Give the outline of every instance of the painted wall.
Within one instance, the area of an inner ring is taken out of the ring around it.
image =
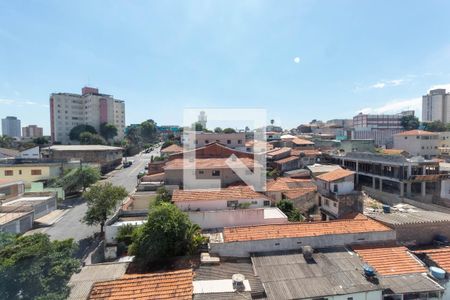
[[[327,235],[311,237],[284,238],[236,242],[220,243],[210,243],[210,253],[217,254],[220,256],[239,257],[249,257],[251,252],[267,252],[274,251],[297,250],[302,246],[308,245],[314,248],[322,248],[355,244],[363,244],[373,242],[381,242],[396,241],[396,235],[395,231],[386,231],[384,232],[375,232],[333,235]]]
[[[179,208],[184,211],[192,211],[199,210],[203,211],[220,210],[229,210],[234,208],[227,206],[227,200],[198,200],[196,201],[178,201],[174,203]],[[250,208],[260,208],[264,207],[264,202],[269,200],[262,198],[260,199],[246,199],[238,200],[238,204],[245,203],[251,203]]]
[[[240,209],[232,210],[210,211],[199,211],[201,212],[191,211],[187,213],[192,222],[199,225],[203,229],[220,228],[234,226],[245,226],[254,225],[271,224],[288,223],[287,216],[276,218],[264,219],[264,208],[259,208],[257,209]]]
[[[0,166],[0,178],[12,179],[19,180],[24,182],[27,188],[31,187],[31,183],[35,181],[44,180],[48,180],[57,177],[61,175],[61,166],[58,164],[54,165],[18,165],[4,166]],[[32,175],[32,170],[40,170],[41,174],[39,175]],[[12,171],[13,176],[6,176],[4,171]]]

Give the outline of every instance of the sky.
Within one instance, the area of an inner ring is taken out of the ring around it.
[[[54,92],[79,93],[84,85],[96,87],[102,92],[126,101],[126,124],[153,119],[159,124],[181,124],[184,108],[255,108],[267,110],[267,119],[275,119],[275,124],[288,128],[317,119],[351,118],[359,112],[394,113],[413,108],[421,116],[421,97],[434,87],[450,87],[450,26],[448,20],[450,1],[385,1],[381,0],[331,1],[249,1],[242,0],[188,1],[118,1],[0,0],[0,118],[13,114],[22,120],[22,125],[39,124],[49,135],[49,95]]]

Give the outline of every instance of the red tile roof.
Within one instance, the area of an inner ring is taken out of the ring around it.
[[[195,161],[195,169],[219,169],[230,168],[226,162],[228,158],[196,158]],[[187,168],[194,169],[194,163],[180,158],[178,158],[167,162],[164,168],[166,170],[182,169]],[[254,163],[259,164],[252,159],[243,157],[238,159],[243,163],[249,168],[253,169]],[[186,166],[184,165],[186,162]]]
[[[161,153],[176,153],[183,152],[183,147],[180,146],[175,144],[173,144],[161,150]]]
[[[291,162],[299,159],[299,157],[297,156],[291,156],[284,158],[274,161],[274,163],[279,164],[283,164]]]
[[[362,258],[362,260],[374,268],[379,275],[397,275],[418,273],[422,273],[427,271],[423,265],[409,253],[407,248],[403,246],[387,247],[372,247],[368,246],[366,247],[354,247],[355,252]]]
[[[282,193],[288,199],[296,199],[300,197],[316,191],[317,189],[317,187],[313,187],[309,188],[296,188]]]
[[[300,188],[316,188],[316,186],[312,180],[308,179],[298,179],[287,177],[280,177],[276,179],[271,181],[267,181],[266,191],[269,192],[284,192],[295,189]]]
[[[294,138],[292,141],[293,144],[298,145],[314,145],[314,142],[304,139],[298,138]]]
[[[285,147],[281,148],[276,148],[272,150],[267,152],[268,157],[269,156],[273,156],[289,152],[291,151],[291,148]]]
[[[367,218],[362,219],[337,220],[322,222],[314,222],[310,223],[306,222],[299,222],[284,224],[277,224],[253,226],[237,227],[224,228],[223,234],[225,242],[233,242],[259,240],[273,239],[290,238],[309,237],[327,235],[334,235],[358,233],[373,232],[389,232],[393,230],[382,224]]]
[[[264,195],[254,191],[251,187],[246,186],[244,187],[231,187],[218,190],[197,190],[193,191],[181,190],[174,190],[172,198],[172,202],[189,201],[219,200],[235,200],[258,199],[264,199],[268,198]]]
[[[349,170],[343,169],[338,169],[333,171],[317,176],[318,179],[329,182],[341,179],[351,175],[355,174],[355,172]]]
[[[445,270],[448,273],[450,273],[450,247],[442,247],[444,248],[439,248],[413,251],[416,253],[421,253],[425,254],[434,262],[441,268]]]
[[[89,300],[100,299],[120,300],[131,299],[192,299],[193,289],[193,273],[192,269],[181,270],[168,272],[142,274],[126,275],[120,279],[116,280],[95,283],[89,295]]]
[[[317,156],[321,154],[322,153],[318,150],[314,149],[301,150],[303,149],[293,149],[292,148],[291,155],[300,156],[302,152],[306,157],[313,156]]]
[[[406,131],[399,133],[395,134],[395,136],[431,136],[429,135],[434,136],[438,135],[438,133],[428,131],[420,130],[409,130],[411,131]]]

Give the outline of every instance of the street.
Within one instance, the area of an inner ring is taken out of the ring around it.
[[[87,210],[87,206],[85,202],[80,199],[75,199],[73,202],[73,207],[68,209],[68,211],[56,223],[49,227],[39,228],[26,233],[29,234],[40,232],[48,234],[52,240],[61,240],[71,238],[80,243],[80,248],[88,247],[91,238],[95,233],[99,231],[99,226],[89,226],[81,222],[81,220]],[[109,178],[102,181],[108,181],[116,185],[123,186],[129,193],[134,191],[137,183],[137,174],[144,169],[146,164],[150,161],[151,156],[159,156],[159,149],[157,149],[147,154],[141,153],[131,157],[127,157],[128,161],[133,161],[133,164],[128,168],[123,168],[119,170],[112,171]]]

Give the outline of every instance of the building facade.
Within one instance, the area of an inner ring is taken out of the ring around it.
[[[447,124],[450,120],[450,110],[448,106],[450,99],[450,93],[447,93],[445,89],[433,89],[435,90],[430,90],[430,92],[422,97],[422,121],[425,122],[441,121]]]
[[[430,158],[434,156],[438,155],[439,151],[438,149],[440,142],[438,133],[425,131],[421,130],[410,130],[412,131],[407,131],[394,135],[394,148],[403,150],[407,152],[413,156],[422,156],[426,158]]]
[[[6,118],[2,119],[2,135],[4,135],[15,138],[21,138],[21,122],[17,117],[11,116],[7,116]]]
[[[51,132],[52,142],[59,142],[63,144],[74,143],[69,139],[69,134],[72,128],[79,125],[89,125],[94,127],[98,133],[102,123],[107,123],[116,126],[118,131],[118,139],[123,138],[125,129],[125,105],[124,101],[116,99],[110,95],[99,93],[97,88],[83,87],[82,94],[62,93],[53,93],[50,97],[50,110]]]
[[[22,138],[33,138],[42,137],[43,135],[43,128],[36,125],[29,125],[25,127],[22,127]]]
[[[245,141],[245,132],[233,133],[217,133],[195,132],[195,138],[194,143],[196,148],[205,146],[212,143],[219,143],[233,149],[244,151],[246,150]],[[184,144],[189,143],[190,134],[184,134],[182,142]]]
[[[404,130],[401,124],[401,120],[403,116],[414,115],[414,111],[405,111],[398,114],[389,115],[381,114],[359,114],[353,118],[353,123],[354,129],[352,133],[352,139],[374,139],[375,145],[388,147],[392,146],[393,140],[393,135],[401,132]]]

